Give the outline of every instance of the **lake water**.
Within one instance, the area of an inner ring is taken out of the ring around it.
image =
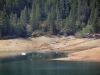
[[[60,61],[48,60],[54,58],[63,57],[67,55],[63,53],[57,53],[53,52],[55,53],[45,53],[47,54],[39,53],[32,53],[25,56],[20,56],[9,58],[4,59],[0,59],[0,75],[100,75],[100,63],[86,62],[76,62],[72,61],[74,62],[70,61]]]

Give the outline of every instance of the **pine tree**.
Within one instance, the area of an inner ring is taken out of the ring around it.
[[[1,37],[2,37],[10,35],[10,24],[8,16],[6,12],[6,8],[4,7],[3,11],[1,12],[0,19],[0,33]]]
[[[63,35],[63,33],[68,34],[72,34],[82,30],[84,28],[90,25],[94,27],[95,32],[100,32],[100,24],[99,26],[100,18],[100,1],[98,0],[0,0],[0,34],[3,38],[3,36],[15,35],[20,36],[25,36],[23,35],[22,35],[22,31],[24,34],[24,30],[26,34],[26,27],[28,27],[29,32],[30,30],[30,34],[34,31],[39,31],[43,30],[45,32],[50,32],[50,34],[58,33],[59,35],[60,31]]]
[[[35,20],[36,14],[35,16],[36,9],[35,11],[35,6],[33,4],[32,9],[30,15],[30,24],[32,29],[30,30],[34,30],[32,31],[36,30]]]
[[[58,33],[61,28],[61,20],[60,15],[61,17],[59,9],[56,7],[56,26]]]
[[[18,19],[17,14],[15,14],[11,13],[10,18],[10,23],[11,25],[16,26],[18,21]]]
[[[60,11],[58,7],[58,2],[56,5],[56,18],[57,22],[59,22],[61,18],[60,15],[61,17],[60,12]]]
[[[41,20],[41,13],[40,8],[38,3],[36,6],[36,14],[35,12],[36,16],[36,20],[39,21]]]
[[[11,27],[12,33],[12,34],[14,37],[17,33],[17,27],[18,19],[17,14],[15,14],[11,13],[10,18],[10,22],[12,29]]]
[[[54,14],[52,10],[50,14],[49,12],[47,19],[46,24],[49,30],[50,34],[55,34],[56,32],[56,27],[55,23]]]
[[[5,1],[4,0],[0,0],[0,10],[3,10]]]
[[[27,30],[26,26],[19,21],[17,24],[16,28],[17,30],[16,29],[17,36],[26,37],[27,35]]]
[[[23,10],[21,11],[20,20],[22,24],[26,25],[27,24],[29,20],[28,10],[29,9],[25,6]]]
[[[13,0],[13,11],[15,14],[16,12],[19,17],[20,15],[20,13],[26,5],[26,0]]]
[[[95,7],[95,1],[93,0],[93,2],[91,2],[90,6],[91,8],[90,17],[87,24],[90,25],[94,24],[93,21],[94,15],[95,11],[94,13]]]
[[[70,13],[68,19],[68,21],[67,20],[66,23],[67,26],[67,21],[68,23],[69,28],[67,29],[70,29],[69,33],[71,34],[75,32],[76,28],[75,24],[77,13],[77,8],[76,10],[77,6],[77,1],[75,0],[72,2]],[[69,25],[70,25],[70,26],[69,27]]]
[[[45,4],[45,12],[47,16],[48,14],[51,10],[52,5],[52,1],[51,0],[47,0]]]
[[[59,3],[59,8],[62,20],[63,19],[65,19],[66,18],[65,13],[65,0],[60,0]]]
[[[70,5],[69,0],[65,0],[64,6],[65,10],[64,9],[65,14],[65,18],[66,16],[67,18],[70,13],[70,9],[71,9]]]
[[[91,2],[91,3],[90,7],[91,5],[91,10],[90,17],[87,24],[90,25],[92,25],[94,28],[97,33],[99,29],[98,30],[99,26],[97,25],[98,17],[98,13],[99,15],[98,9],[98,5],[96,5],[97,3],[97,1],[93,0],[93,2]]]

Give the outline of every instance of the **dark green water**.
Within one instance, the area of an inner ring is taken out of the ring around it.
[[[10,58],[4,59],[0,59],[0,75],[100,75],[100,63],[86,62],[80,62],[64,61],[60,61],[48,60],[53,58],[62,57],[66,55],[63,53],[49,53],[45,54],[31,53],[33,54],[29,54],[25,56],[21,56]]]

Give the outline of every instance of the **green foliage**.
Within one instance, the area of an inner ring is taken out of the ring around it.
[[[65,27],[60,31],[61,34],[65,34],[69,32],[71,30]]]
[[[83,31],[79,31],[75,33],[75,37],[80,38],[84,37],[83,33],[81,32]]]
[[[10,24],[9,19],[7,14],[6,16],[7,12],[6,14],[6,9],[4,8],[0,15],[0,33],[1,37],[7,36],[10,35]]]
[[[75,25],[76,25],[77,30],[82,30],[82,29],[85,25],[85,23],[81,23],[80,21],[76,21]]]
[[[56,33],[56,29],[54,16],[55,16],[52,10],[50,14],[49,12],[46,22],[46,26],[50,29],[47,30],[51,33],[49,34],[53,34]]]
[[[86,33],[100,32],[100,1],[98,0],[63,0],[0,0],[0,35],[1,37],[6,36],[14,36],[23,37],[28,35],[29,36],[32,32],[32,37],[37,31],[36,35],[41,33],[39,32],[43,32],[44,34],[48,33],[48,35],[57,34],[70,34],[68,35],[74,34],[77,32],[78,35],[80,35],[79,33],[83,34]],[[80,30],[81,32],[79,32]]]
[[[44,35],[44,33],[40,31],[35,31],[33,32],[32,32],[31,36],[34,37],[38,37],[42,35]]]
[[[27,33],[27,29],[25,25],[24,25],[20,22],[18,22],[15,30],[17,31],[15,31],[17,36],[26,37]]]
[[[37,37],[37,33],[35,32],[34,31],[31,35],[31,36],[36,37]]]
[[[83,28],[81,32],[81,36],[84,37],[86,36],[86,33],[93,34],[94,32],[94,27],[91,25],[87,25],[87,26]]]
[[[35,21],[36,23],[35,19],[36,15],[35,17],[35,9],[33,4],[32,9],[30,15],[30,24],[33,31],[37,29],[36,28]]]
[[[90,35],[94,33],[94,27],[92,25],[88,25],[85,27],[83,27],[82,31],[79,31],[75,33],[75,36],[79,38],[83,37],[87,37],[92,36]]]
[[[90,33],[90,34],[94,33],[94,29],[92,25],[87,25],[85,28],[84,27],[82,31],[85,33]]]
[[[36,7],[36,20],[39,21],[41,20],[41,13],[39,4],[37,4]]]
[[[25,7],[21,12],[20,16],[20,20],[22,23],[23,24],[27,25],[26,24],[28,23],[29,17],[28,13],[28,9],[25,5]]]

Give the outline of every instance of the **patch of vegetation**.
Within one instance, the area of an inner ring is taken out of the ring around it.
[[[77,33],[75,34],[78,36],[80,36],[85,37],[84,33],[95,33],[93,32],[99,33],[100,31],[100,1],[98,0],[0,0],[0,38],[12,36],[17,37],[37,36],[44,34],[45,35],[52,35],[65,34],[69,35]]]

